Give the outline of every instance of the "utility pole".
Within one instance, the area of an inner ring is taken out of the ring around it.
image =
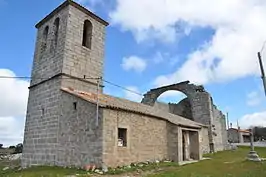
[[[261,76],[263,83],[265,95],[266,97],[266,82],[264,70],[262,61],[261,57],[261,53],[259,51],[258,53],[259,64],[260,66],[261,72]]]
[[[102,79],[103,78],[98,78],[97,81],[97,96],[96,111],[96,127],[98,127],[99,123],[99,92],[100,82]]]

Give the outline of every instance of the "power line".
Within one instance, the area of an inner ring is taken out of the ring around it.
[[[93,78],[85,77],[83,78],[77,78],[80,79],[89,79],[102,80],[104,82],[119,88],[127,91],[138,95],[140,96],[144,96],[144,95],[135,91],[131,90],[127,88],[114,83],[103,79],[101,78]],[[51,77],[50,78],[38,77],[21,76],[20,76],[0,76],[0,79],[50,79]],[[59,78],[62,79],[78,79],[76,78]]]
[[[45,77],[47,78],[43,77],[35,77],[21,76],[0,76],[0,79],[50,79],[53,77]],[[83,78],[77,78],[80,79],[96,79],[96,80],[100,78],[95,78],[85,77]],[[59,78],[62,79],[78,79],[76,78]]]
[[[141,96],[145,96],[142,94],[137,92],[124,87],[113,83],[109,81],[103,80],[105,82],[111,85],[118,87],[122,89],[136,94]]]

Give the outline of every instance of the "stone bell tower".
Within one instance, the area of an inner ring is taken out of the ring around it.
[[[61,112],[59,105],[63,104],[61,100],[61,87],[67,87],[88,92],[96,92],[98,86],[97,82],[103,75],[103,65],[105,37],[105,29],[108,23],[85,8],[71,0],[67,0],[54,10],[36,25],[37,31],[37,35],[32,71],[32,78],[29,89],[29,94],[24,137],[24,147],[22,161],[22,166],[39,165],[57,165],[58,154],[57,149],[59,138],[58,132],[60,112]],[[100,92],[102,92],[102,83],[100,83]]]

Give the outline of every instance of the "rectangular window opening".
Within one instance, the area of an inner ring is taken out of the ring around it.
[[[41,111],[41,117],[45,116],[44,115],[44,108],[42,108]]]
[[[77,110],[77,102],[73,102],[73,106],[74,110]]]
[[[118,146],[121,147],[126,147],[127,145],[127,129],[123,128],[118,128]]]

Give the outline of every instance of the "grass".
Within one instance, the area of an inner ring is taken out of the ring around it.
[[[241,147],[236,151],[226,151],[217,153],[210,155],[206,156],[212,158],[212,160],[207,160],[199,162],[200,163],[191,164],[180,167],[168,171],[146,176],[149,177],[262,177],[266,176],[266,162],[259,162],[259,163],[247,161],[244,159],[249,151],[249,147]],[[260,157],[266,157],[266,148],[255,148]]]
[[[143,172],[152,170],[156,170],[160,168],[161,170],[161,168],[166,169],[169,167],[177,167],[178,165],[177,163],[169,162],[162,162],[158,164],[157,163],[153,163],[146,165],[144,165],[141,167],[137,165],[137,166],[130,165],[132,166],[130,168],[126,167],[124,167],[118,168],[114,170],[115,169],[111,169],[106,173],[109,174],[113,175],[117,174],[121,174],[133,172],[139,171],[143,171]]]
[[[213,159],[209,160],[205,160],[198,163],[190,164],[182,166],[178,166],[174,163],[168,163],[152,164],[145,166],[141,167],[121,168],[114,171],[110,170],[107,175],[117,174],[121,174],[121,177],[131,172],[133,173],[139,170],[144,172],[140,174],[150,174],[145,177],[262,177],[266,176],[266,161],[257,163],[255,162],[246,161],[245,158],[249,151],[248,147],[242,147],[235,151],[227,151],[211,154],[205,156]],[[26,170],[18,171],[12,170],[2,171],[0,168],[0,177],[64,177],[70,175],[81,174],[78,176],[88,176],[86,171],[74,169],[67,169],[55,167],[35,167]],[[256,148],[256,150],[261,157],[266,157],[266,148]]]

